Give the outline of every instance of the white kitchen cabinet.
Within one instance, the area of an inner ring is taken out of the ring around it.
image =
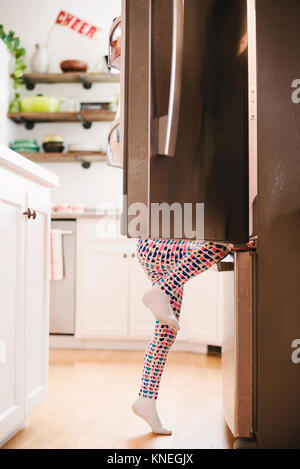
[[[76,336],[81,338],[114,337],[124,337],[127,333],[128,277],[128,254],[125,247],[111,243],[95,243],[83,242],[79,247],[78,251],[77,298],[77,321]]]
[[[19,186],[13,187],[14,176],[6,172],[4,181],[0,170],[0,257],[1,261],[0,268],[0,386],[0,442],[15,428],[21,423],[24,417],[24,320],[22,298],[23,282],[22,270],[23,266],[24,238],[24,225],[25,221],[22,213],[25,207],[25,188]]]
[[[129,301],[128,306],[129,328],[128,332],[130,337],[146,338],[150,338],[154,327],[154,319],[150,310],[143,305],[142,298],[144,292],[151,287],[152,284],[145,274],[136,257],[136,252],[132,249],[129,258]]]
[[[102,219],[79,219],[77,233],[77,302],[76,339],[106,339],[115,340],[124,339],[128,341],[128,348],[130,348],[130,340],[148,340],[153,332],[154,320],[152,313],[142,304],[142,295],[151,286],[151,282],[146,276],[136,258],[136,241],[118,237],[118,228],[115,218],[109,216]],[[221,315],[224,307],[234,307],[226,299],[233,287],[233,272],[218,272],[215,268],[189,281],[184,288],[184,298],[180,321],[181,328],[177,337],[178,342],[211,345],[221,345]]]
[[[219,329],[221,312],[220,308],[219,295],[220,282],[223,274],[215,271],[207,271],[192,279],[185,285],[184,298],[182,309],[182,316],[185,322],[185,339],[194,342],[198,342],[210,345],[220,345]]]
[[[25,417],[45,399],[47,392],[48,358],[48,333],[49,329],[48,314],[49,264],[50,188],[57,184],[57,178],[0,144],[0,251],[1,255],[0,272],[0,440],[0,446],[11,435],[24,424]],[[29,219],[24,213],[29,208],[36,211],[36,216]]]
[[[26,371],[25,392],[26,396],[25,407],[26,414],[30,413],[44,401],[47,395],[48,382],[49,316],[49,260],[50,254],[49,250],[50,218],[50,196],[49,191],[44,191],[39,188],[31,188],[27,193],[27,207],[33,207],[37,214],[36,220],[26,220],[25,273],[25,341]]]
[[[184,288],[184,299],[181,312],[183,339],[189,342],[218,346],[222,346],[222,319],[224,316],[224,309],[234,309],[234,271],[228,271],[218,272],[216,266],[210,270],[202,273],[187,283]]]
[[[108,237],[107,233],[116,232],[109,227],[105,232],[101,228],[105,226],[113,226],[113,222],[109,219],[105,220],[78,220],[77,257],[77,315],[76,338],[107,338],[114,339],[130,337],[147,338],[152,333],[154,323],[152,314],[144,306],[141,301],[142,293],[152,285],[138,264],[135,252],[135,242],[120,238]]]

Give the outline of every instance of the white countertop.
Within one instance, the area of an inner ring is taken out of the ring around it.
[[[0,144],[0,166],[2,166],[12,170],[15,172],[43,185],[51,188],[59,186],[59,180],[57,176],[49,171],[45,169],[14,151],[4,145]]]
[[[58,212],[52,211],[51,214],[51,218],[54,219],[76,219],[83,218],[85,219],[102,218],[107,216],[112,217],[120,217],[121,213],[121,210],[119,209],[112,210],[111,208],[106,208],[108,209],[105,209],[93,212],[77,212],[79,213],[73,212]]]

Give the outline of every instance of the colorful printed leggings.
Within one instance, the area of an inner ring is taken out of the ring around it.
[[[138,258],[148,277],[154,285],[159,285],[164,292],[170,296],[170,304],[176,318],[179,319],[183,295],[183,287],[186,282],[200,273],[208,269],[227,255],[229,251],[225,245],[211,242],[207,242],[201,243],[196,241],[139,239],[137,248]],[[155,325],[154,334],[148,345],[145,356],[141,385],[139,395],[146,398],[157,398],[161,377],[166,361],[168,353],[176,337],[176,332],[169,326],[156,321]]]

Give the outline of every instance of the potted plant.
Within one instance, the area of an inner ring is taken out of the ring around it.
[[[20,47],[20,38],[16,37],[14,32],[12,31],[5,33],[3,26],[4,25],[0,25],[0,37],[6,45],[12,55],[14,59],[14,69],[11,75],[13,82],[13,87],[15,91],[14,96],[10,104],[9,109],[10,112],[19,112],[19,100],[20,94],[16,91],[20,86],[23,82],[23,74],[26,68],[24,61],[25,52],[26,52],[24,48]]]

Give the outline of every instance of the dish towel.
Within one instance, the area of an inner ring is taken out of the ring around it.
[[[50,277],[51,280],[61,280],[64,278],[63,259],[62,230],[56,229],[52,229],[50,236],[50,257],[51,255],[50,264],[51,268]]]

